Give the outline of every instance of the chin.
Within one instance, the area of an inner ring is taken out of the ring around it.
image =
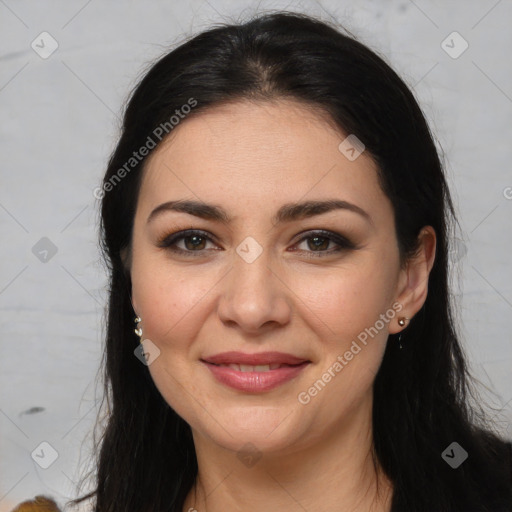
[[[242,407],[238,404],[232,408],[216,409],[222,411],[220,425],[216,422],[209,421],[200,428],[203,433],[225,448],[237,452],[246,444],[251,444],[263,453],[278,452],[285,449],[300,438],[307,429],[306,421],[294,417],[292,410],[284,407],[254,406],[249,405]]]

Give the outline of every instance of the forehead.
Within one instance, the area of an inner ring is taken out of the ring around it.
[[[322,199],[328,196],[356,202],[362,207],[385,206],[386,198],[379,186],[376,164],[365,152],[352,161],[338,147],[347,137],[322,110],[293,101],[286,101],[260,102],[241,101],[217,106],[191,116],[182,121],[150,156],[146,162],[140,195],[141,205],[153,206],[171,199],[189,198],[220,202],[261,210],[262,203],[271,208],[289,201]]]

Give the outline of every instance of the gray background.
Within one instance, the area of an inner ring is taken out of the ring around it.
[[[218,22],[242,19],[262,10],[283,8],[310,13],[328,19],[333,16],[389,61],[415,92],[445,153],[447,172],[459,214],[461,229],[454,256],[455,266],[453,292],[458,300],[461,329],[473,372],[489,390],[483,396],[494,408],[504,408],[503,415],[491,410],[501,431],[512,438],[512,345],[509,325],[512,312],[511,230],[512,196],[512,64],[511,0],[478,0],[415,0],[266,2],[197,0],[184,2],[156,1],[48,1],[0,0],[0,100],[2,116],[0,146],[0,230],[0,330],[0,512],[9,510],[14,504],[37,493],[50,493],[61,502],[75,495],[74,484],[87,462],[90,446],[86,436],[91,430],[102,389],[95,381],[101,355],[102,322],[106,281],[97,246],[97,202],[92,192],[99,183],[108,157],[116,142],[121,104],[148,62],[185,37]],[[58,458],[47,470],[40,467],[30,455],[45,440],[58,452]],[[48,31],[59,46],[49,58],[42,59],[31,47],[33,41],[42,48],[40,32]],[[470,46],[455,59],[444,51],[459,52],[464,41],[446,37],[456,30]],[[40,252],[50,247],[43,237],[49,238],[57,252]]]

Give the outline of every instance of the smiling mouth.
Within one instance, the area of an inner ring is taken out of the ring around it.
[[[261,361],[257,361],[261,364],[243,364],[231,362],[221,362],[213,363],[212,361],[200,360],[210,371],[215,379],[222,384],[239,391],[251,393],[259,393],[269,391],[299,376],[312,361],[307,360],[303,360],[299,362],[298,358],[291,358],[298,361],[280,362],[274,362],[265,364]]]

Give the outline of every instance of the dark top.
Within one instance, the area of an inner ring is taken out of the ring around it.
[[[512,441],[508,442],[496,439],[493,445],[494,462],[484,463],[474,458],[471,464],[471,453],[466,461],[461,464],[459,468],[448,470],[454,472],[464,467],[464,472],[459,473],[447,473],[451,479],[443,491],[443,498],[436,496],[436,489],[433,485],[428,491],[434,496],[432,501],[441,504],[434,508],[424,505],[415,507],[410,505],[411,500],[409,496],[409,503],[404,491],[396,489],[392,501],[391,512],[512,512]],[[428,486],[428,482],[422,482],[418,485]]]

